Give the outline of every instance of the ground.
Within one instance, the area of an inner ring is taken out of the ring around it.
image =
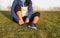
[[[37,24],[37,28],[39,29],[36,30],[28,28],[21,27],[21,26],[16,23],[12,20],[11,13],[6,11],[0,11],[0,38],[60,38],[60,11],[40,11],[40,13],[41,13],[39,22]]]

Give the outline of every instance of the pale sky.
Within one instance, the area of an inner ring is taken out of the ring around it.
[[[32,0],[33,6],[36,6],[37,7],[46,9],[50,7],[60,7],[60,0]],[[14,0],[0,0],[0,6],[3,8],[7,8],[7,6],[11,6],[13,1]]]

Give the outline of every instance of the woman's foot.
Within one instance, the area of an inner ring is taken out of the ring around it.
[[[25,23],[20,25],[23,27],[27,27],[28,25],[28,23]]]

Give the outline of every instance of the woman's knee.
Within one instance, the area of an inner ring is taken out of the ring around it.
[[[36,16],[40,17],[40,12],[36,12],[35,15]]]
[[[16,12],[21,11],[21,6],[18,5],[18,3],[15,7],[15,13],[18,13]]]

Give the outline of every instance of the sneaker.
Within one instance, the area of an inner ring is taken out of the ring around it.
[[[22,27],[27,27],[28,23],[23,23],[25,24],[21,24]]]
[[[37,29],[35,24],[33,23],[32,23],[28,25],[28,28],[31,28],[36,30]]]

